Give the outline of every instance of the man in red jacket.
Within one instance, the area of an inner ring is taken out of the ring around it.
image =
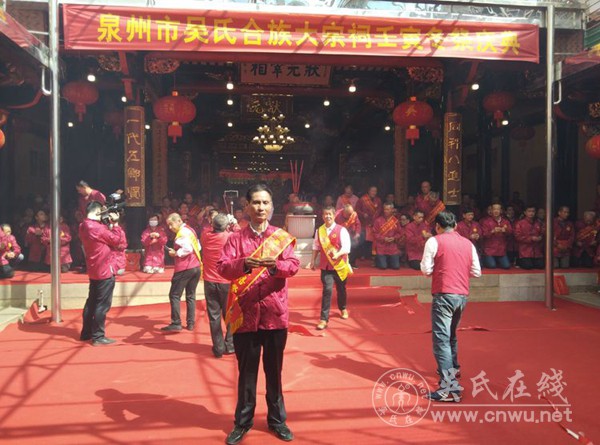
[[[494,269],[498,267],[505,269],[509,269],[511,264],[507,254],[508,237],[512,235],[513,231],[510,221],[502,216],[502,205],[497,203],[491,206],[491,216],[483,219],[480,222],[483,238],[483,263],[486,268]]]
[[[443,402],[460,402],[462,388],[457,380],[460,376],[457,352],[457,342],[456,331],[465,308],[470,289],[469,276],[477,277],[481,276],[481,269],[475,245],[455,231],[456,223],[454,214],[444,211],[437,215],[435,221],[436,236],[429,239],[426,243],[422,260],[420,264],[421,270],[426,276],[432,276],[432,328],[433,350],[437,365],[437,372],[440,377],[440,388],[428,395],[431,400]]]
[[[567,206],[560,206],[558,210],[557,215],[554,219],[553,224],[554,237],[553,242],[554,266],[556,268],[569,268],[571,251],[575,240],[575,229],[573,223],[568,220],[570,213],[570,208]]]
[[[202,256],[204,271],[204,290],[212,342],[212,350],[215,357],[220,358],[225,354],[234,354],[234,347],[230,326],[226,326],[226,333],[224,338],[221,322],[221,317],[225,318],[227,301],[230,285],[229,280],[223,278],[217,271],[217,263],[220,258],[223,248],[232,232],[228,230],[229,220],[226,214],[217,214],[211,219],[212,230],[204,230],[201,234],[201,244],[203,248]]]
[[[93,201],[87,205],[87,218],[80,224],[79,235],[85,254],[86,265],[89,278],[89,293],[83,311],[83,325],[80,337],[82,341],[92,340],[92,345],[96,346],[112,344],[115,340],[105,337],[105,323],[106,315],[111,308],[116,272],[115,266],[111,261],[113,248],[125,241],[125,235],[118,223],[119,213],[109,213],[112,224],[108,227],[102,223],[100,215],[103,206],[99,202]]]
[[[184,289],[186,294],[186,329],[192,331],[195,326],[196,289],[201,276],[200,245],[195,231],[184,222],[179,214],[173,213],[167,219],[167,224],[170,230],[175,234],[174,248],[168,248],[168,255],[174,259],[174,272],[169,293],[169,298],[171,309],[171,323],[161,328],[162,331],[181,331],[182,327],[180,311],[180,301]]]
[[[264,347],[263,366],[266,379],[267,420],[269,428],[280,440],[291,441],[294,436],[285,423],[287,418],[282,390],[281,374],[289,320],[287,280],[298,272],[299,261],[294,254],[295,239],[285,231],[269,224],[268,217],[273,209],[272,192],[265,184],[256,184],[247,191],[247,213],[250,217],[250,224],[245,228],[230,235],[217,264],[217,271],[223,277],[231,281],[226,318],[231,327],[238,366],[238,399],[235,413],[234,428],[227,437],[226,444],[233,445],[238,444],[252,427],[256,401],[256,389],[261,352]]]
[[[515,223],[514,230],[515,238],[518,248],[518,261],[519,267],[526,270],[535,269],[544,269],[544,250],[543,239],[545,230],[542,222],[538,221],[535,217],[536,210],[535,206],[530,205],[525,208],[524,213],[525,217]]]

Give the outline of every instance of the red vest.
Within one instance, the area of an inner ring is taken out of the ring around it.
[[[471,267],[473,258],[472,253],[473,246],[471,242],[463,237],[456,230],[438,235],[435,238],[438,244],[437,252],[434,258],[434,268],[432,276],[432,294],[444,293],[450,294],[469,295],[469,280]]]
[[[341,234],[342,226],[337,223],[329,235],[329,239],[332,246],[338,251],[341,247]],[[320,254],[320,268],[324,270],[335,270],[331,264],[325,255],[323,250],[321,247]],[[345,261],[348,261],[347,255],[344,256]]]
[[[177,272],[195,268],[200,266],[200,262],[194,251],[187,255],[182,257],[176,256],[174,258],[174,271]],[[185,227],[193,233],[193,236],[197,238],[196,232],[191,227],[186,224]],[[177,251],[181,247],[175,239],[174,248]]]

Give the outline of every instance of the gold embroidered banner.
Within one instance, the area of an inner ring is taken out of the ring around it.
[[[143,107],[135,106],[125,107],[124,114],[125,118],[125,134],[124,138],[125,152],[125,191],[127,198],[127,207],[145,207],[146,203],[145,194],[145,115]]]
[[[462,163],[462,116],[458,113],[445,113],[444,118],[444,153],[443,202],[447,205],[461,205]]]

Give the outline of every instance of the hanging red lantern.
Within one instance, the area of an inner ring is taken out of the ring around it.
[[[585,149],[588,155],[593,158],[596,159],[600,159],[600,135],[596,135],[589,139],[587,143],[586,144]]]
[[[123,110],[114,110],[109,112],[105,113],[104,120],[107,125],[111,126],[113,133],[117,138],[120,137],[124,127],[124,114]]]
[[[4,132],[1,129],[0,132],[0,149],[2,149],[4,147],[6,140]]]
[[[153,106],[153,111],[156,117],[161,121],[170,123],[168,130],[168,136],[173,138],[173,142],[176,142],[178,137],[182,137],[182,129],[181,124],[185,124],[190,122],[196,117],[196,108],[192,101],[185,97],[179,96],[177,91],[173,91],[171,96],[162,97],[155,102]]]
[[[403,128],[406,128],[406,139],[410,140],[412,145],[414,145],[414,141],[420,137],[418,126],[423,126],[430,122],[434,115],[432,107],[425,102],[417,101],[416,97],[410,97],[410,99],[400,104],[394,109],[392,117],[395,124]]]
[[[89,82],[85,81],[74,81],[67,84],[63,87],[63,96],[71,103],[75,104],[75,110],[78,115],[79,121],[81,122],[86,111],[86,106],[94,103],[98,100],[99,94],[97,88]]]
[[[504,117],[504,113],[510,109],[515,105],[516,100],[513,94],[508,92],[495,92],[487,95],[483,100],[483,106],[486,111],[493,114],[493,117],[498,127],[502,126],[502,121]]]
[[[510,133],[511,138],[517,141],[519,141],[522,146],[524,146],[526,142],[531,139],[535,136],[535,128],[521,124],[513,128]]]

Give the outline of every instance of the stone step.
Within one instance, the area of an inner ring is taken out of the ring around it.
[[[11,307],[7,307],[0,310],[0,332],[5,329],[5,327],[11,324],[19,321],[27,311],[26,309]]]

